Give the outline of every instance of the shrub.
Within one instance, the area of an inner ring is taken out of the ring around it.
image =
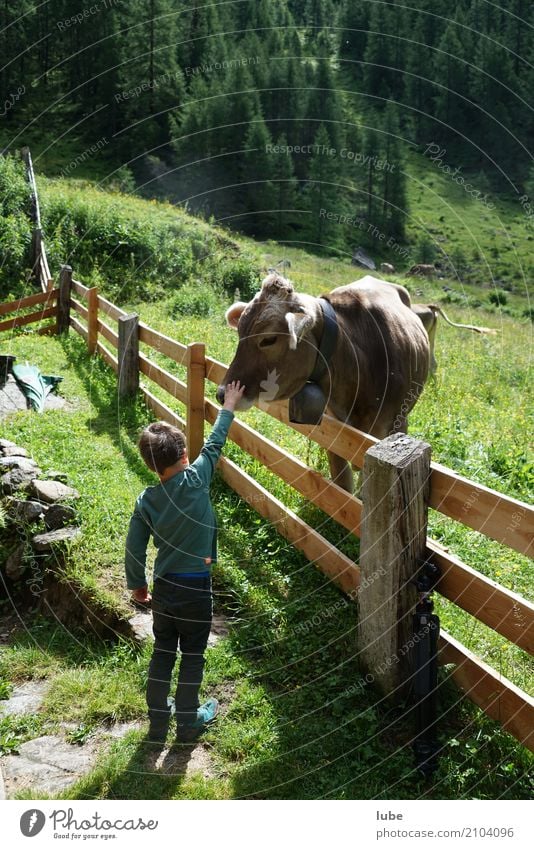
[[[507,304],[507,293],[502,289],[497,289],[489,294],[489,302],[498,306],[503,306]]]
[[[99,285],[107,296],[119,303],[132,302],[137,300],[156,301],[180,288],[190,286],[189,294],[180,306],[180,296],[176,301],[176,308],[194,309],[190,304],[203,308],[192,292],[199,280],[212,286],[216,292],[233,292],[237,285],[246,296],[252,285],[254,270],[250,259],[239,254],[239,247],[221,232],[167,204],[152,202],[147,208],[147,203],[136,198],[99,191],[87,183],[61,180],[43,181],[42,202],[45,233],[51,267],[56,268],[67,261],[86,285]]]
[[[436,249],[434,244],[427,234],[423,234],[419,239],[416,246],[416,252],[417,262],[425,264],[430,264],[434,262],[436,255]]]
[[[216,292],[213,288],[205,284],[197,284],[191,283],[180,288],[173,299],[171,307],[171,312],[173,316],[184,315],[206,317],[220,312],[220,303],[221,293]]]
[[[31,260],[32,225],[29,218],[30,191],[22,161],[10,156],[0,156],[0,299],[4,301],[8,294],[15,294],[27,275]]]
[[[238,289],[240,299],[246,301],[251,299],[260,288],[260,280],[259,267],[255,267],[252,257],[245,255],[234,257],[220,255],[215,258],[211,258],[206,261],[207,265],[205,279],[209,281],[214,288],[224,291],[229,297],[233,299]]]
[[[0,156],[0,216],[4,217],[22,212],[29,214],[30,202],[30,194],[29,185],[26,179],[24,166],[21,160],[10,155],[6,156]]]

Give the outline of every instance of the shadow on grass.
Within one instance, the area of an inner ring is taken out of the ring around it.
[[[168,748],[148,743],[145,736],[139,736],[139,732],[131,732],[126,738],[114,744],[93,771],[74,785],[63,797],[71,799],[129,799],[162,800],[179,798],[184,784],[192,780],[197,787],[196,793],[192,788],[184,794],[185,798],[204,798],[213,794],[205,792],[202,773],[187,773],[197,745],[172,745]]]
[[[87,396],[98,413],[90,419],[90,429],[97,434],[104,434],[110,437],[115,446],[122,455],[130,469],[138,476],[141,481],[149,485],[154,483],[154,475],[146,467],[141,458],[137,449],[137,440],[141,429],[150,420],[151,414],[138,397],[128,398],[120,398],[118,392],[117,377],[98,355],[90,358],[82,339],[70,337],[61,337],[61,343],[70,363],[84,386]]]

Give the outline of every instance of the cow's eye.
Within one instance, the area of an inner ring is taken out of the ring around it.
[[[271,346],[276,343],[278,337],[275,335],[271,336],[268,336],[264,337],[260,340],[259,345],[261,347],[266,347]]]

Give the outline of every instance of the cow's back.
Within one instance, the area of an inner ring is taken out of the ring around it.
[[[402,409],[408,412],[415,403],[428,376],[429,362],[429,345],[428,336],[420,320],[410,308],[410,296],[405,288],[367,275],[359,281],[333,290],[326,297],[335,309],[340,331],[338,348],[332,362],[334,381],[332,388],[332,409],[338,416],[349,408],[348,420],[355,426],[380,436],[390,431],[394,420]]]

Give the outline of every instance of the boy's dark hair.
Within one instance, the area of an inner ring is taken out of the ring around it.
[[[152,470],[160,474],[167,468],[180,460],[186,452],[186,438],[183,432],[177,428],[165,422],[154,422],[144,429],[140,437],[138,445],[141,456],[148,467]]]

